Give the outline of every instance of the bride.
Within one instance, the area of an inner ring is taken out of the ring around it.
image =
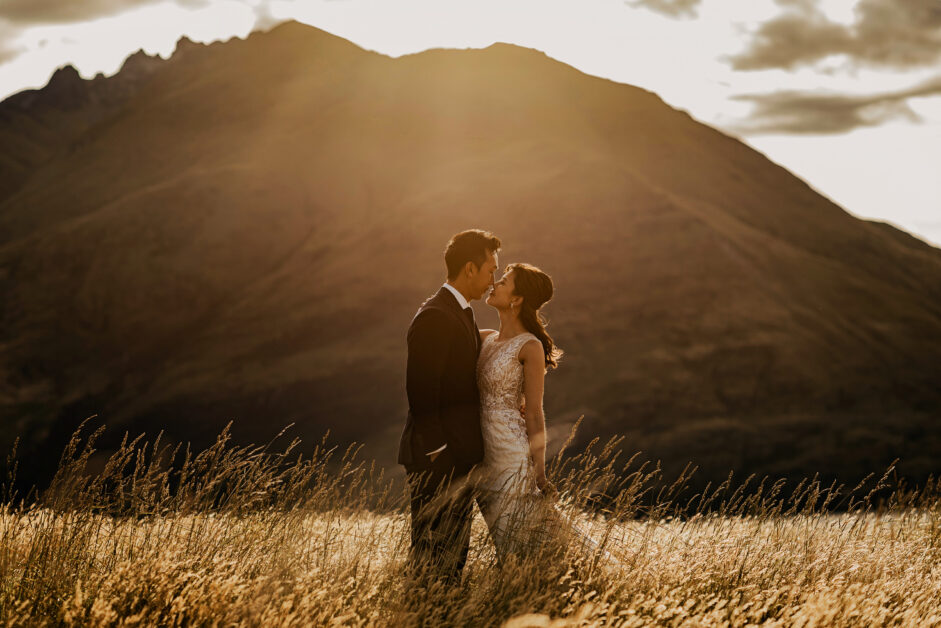
[[[486,299],[487,304],[497,309],[500,319],[500,330],[480,330],[482,345],[477,366],[478,384],[481,396],[481,424],[484,443],[484,460],[479,464],[477,477],[478,501],[500,559],[557,538],[566,529],[588,547],[597,547],[596,543],[578,529],[564,523],[564,518],[551,504],[556,490],[546,477],[546,432],[543,405],[544,379],[548,368],[557,366],[562,354],[546,331],[539,309],[554,296],[552,280],[546,273],[531,265],[519,263],[509,265]]]

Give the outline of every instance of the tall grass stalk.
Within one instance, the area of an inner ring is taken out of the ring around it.
[[[404,487],[358,457],[356,447],[340,452],[323,441],[303,455],[296,439],[276,447],[284,432],[265,446],[234,446],[227,427],[211,447],[195,453],[184,447],[126,438],[100,471],[89,470],[100,430],[83,436],[84,425],[72,436],[49,488],[25,500],[12,492],[12,479],[4,485],[0,510],[0,622],[7,626],[76,625],[85,626],[176,625],[299,626],[322,625],[640,626],[645,625],[940,625],[941,617],[941,502],[935,481],[916,490],[891,482],[893,468],[850,489],[811,478],[790,489],[783,480],[728,480],[698,495],[685,494],[692,469],[665,483],[658,467],[622,458],[623,441],[594,442],[576,455],[557,455],[550,467],[550,477],[561,490],[557,508],[600,543],[596,552],[572,544],[563,555],[536,548],[498,563],[481,516],[475,518],[470,558],[460,587],[406,577],[409,527]]]

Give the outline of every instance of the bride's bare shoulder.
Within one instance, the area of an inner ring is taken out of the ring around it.
[[[518,353],[518,360],[524,364],[528,362],[535,363],[541,361],[544,365],[545,357],[542,343],[535,335],[528,334],[529,338],[524,338]]]
[[[492,334],[497,333],[497,330],[489,329],[480,329],[479,332],[481,341],[482,341]]]

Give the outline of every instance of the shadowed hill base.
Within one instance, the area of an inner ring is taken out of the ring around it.
[[[101,99],[40,97],[0,120],[0,137],[16,135],[18,143],[3,158],[26,164],[0,197],[0,416],[5,444],[18,434],[27,438],[33,477],[40,478],[78,421],[96,412],[116,438],[125,428],[205,444],[229,419],[240,442],[263,441],[290,421],[305,435],[332,429],[337,438],[364,441],[368,454],[391,466],[404,415],[404,332],[418,304],[443,282],[442,248],[451,234],[471,226],[491,229],[506,242],[500,262],[532,262],[553,275],[558,294],[545,311],[566,358],[547,380],[547,418],[556,444],[580,414],[585,437],[624,433],[628,451],[642,450],[674,473],[691,460],[700,465],[699,480],[721,480],[729,472],[838,476],[849,483],[901,456],[900,472],[918,481],[939,470],[941,439],[934,427],[941,404],[941,252],[882,224],[857,220],[743,143],[701,124],[642,89],[587,76],[538,52],[500,43],[483,50],[435,50],[391,60],[313,28],[290,23],[243,40],[185,48],[185,53],[153,66],[104,109],[88,109]],[[41,131],[65,116],[94,120],[64,135]],[[492,327],[497,318],[478,304],[478,319]]]

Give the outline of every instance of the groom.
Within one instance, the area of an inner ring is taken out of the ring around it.
[[[483,457],[483,444],[480,424],[480,401],[476,375],[476,365],[481,343],[470,301],[481,298],[493,283],[501,241],[490,232],[470,229],[453,236],[445,251],[447,281],[436,294],[424,302],[411,322],[407,335],[408,353],[406,383],[409,411],[398,454],[398,462],[405,466],[410,493],[411,529],[410,563],[413,568],[440,574],[453,583],[459,582],[468,551],[474,497],[466,475]]]

